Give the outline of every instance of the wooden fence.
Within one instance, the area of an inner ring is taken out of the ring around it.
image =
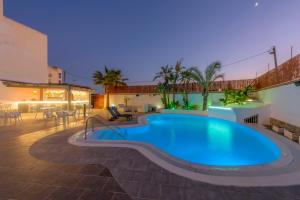
[[[104,108],[104,95],[98,94],[92,94],[91,101],[91,102],[93,106],[93,108],[97,109],[101,109]]]
[[[251,84],[255,89],[262,89],[280,85],[300,80],[300,54],[291,59],[276,68],[260,76],[256,79],[235,80],[225,81],[218,81],[214,82],[210,88],[210,91],[215,92],[221,92],[227,89],[232,89],[236,90],[241,89]],[[141,85],[137,86],[125,86],[109,88],[106,92],[114,94],[118,93],[123,94],[135,94],[142,93],[140,94],[154,93],[158,93],[157,86],[155,85]],[[190,93],[197,93],[202,91],[202,88],[195,83],[191,83],[187,88]],[[178,85],[178,92],[182,92],[184,89],[184,85]]]
[[[112,94],[118,94],[116,93],[125,94],[142,94],[155,93],[159,93],[156,85],[140,85],[138,86],[122,86],[109,88],[106,92],[108,92]],[[240,89],[244,88],[244,87],[254,83],[254,79],[245,79],[247,80],[242,80],[222,81],[218,81],[214,82],[210,88],[210,91],[219,92],[223,91],[226,89]],[[188,87],[186,87],[190,93],[197,93],[202,91],[202,88],[200,87],[195,83],[191,83]],[[182,92],[186,88],[182,85],[178,85],[177,88],[177,92]]]
[[[258,77],[256,81],[256,86],[255,84],[256,89],[262,89],[276,86],[300,80],[300,55],[298,55],[294,57],[295,58],[289,60],[277,67],[277,69],[275,68],[268,72]]]

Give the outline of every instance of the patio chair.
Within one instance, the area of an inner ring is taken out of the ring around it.
[[[7,117],[10,121],[10,124],[13,118],[15,122],[15,123],[24,121],[22,119],[21,113],[16,111],[12,111],[14,112],[9,112],[7,113]]]
[[[7,120],[7,116],[6,112],[0,110],[0,119],[3,119],[3,124],[6,124]]]
[[[123,117],[127,119],[128,121],[131,120],[132,120],[132,114],[122,114],[118,111],[116,107],[109,107],[108,109],[113,118],[113,119],[117,119],[121,117]]]
[[[76,117],[77,113],[77,111],[75,108],[75,110],[67,113],[68,118],[69,117],[73,117],[74,121],[77,121],[77,115]]]
[[[55,121],[56,126],[57,124],[57,117],[53,114],[54,113],[48,110],[46,110],[43,112],[43,116],[47,123],[49,121],[47,120],[54,119]]]
[[[67,112],[63,111],[58,111],[56,112],[57,118],[57,122],[60,122],[60,119],[63,119],[63,124],[67,123],[65,122],[69,123],[69,114]]]

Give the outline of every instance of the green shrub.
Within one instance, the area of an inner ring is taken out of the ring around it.
[[[252,86],[249,85],[241,90],[225,90],[224,94],[224,98],[221,98],[220,100],[225,106],[229,104],[238,104],[242,105],[243,104],[249,99],[249,95],[253,90]]]

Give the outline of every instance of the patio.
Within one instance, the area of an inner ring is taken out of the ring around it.
[[[2,158],[0,164],[1,184],[0,197],[6,199],[110,199],[114,200],[121,199],[151,200],[200,199],[277,199],[299,199],[300,192],[300,186],[282,187],[253,187],[249,188],[216,186],[204,183],[189,180],[173,174],[163,169],[150,161],[135,150],[122,148],[86,147],[79,147],[68,144],[67,139],[74,133],[82,129],[82,123],[72,123],[67,127],[61,126],[54,128],[33,124],[27,124],[21,127],[0,127],[0,134],[1,141],[0,154]],[[37,131],[42,128],[45,130]]]

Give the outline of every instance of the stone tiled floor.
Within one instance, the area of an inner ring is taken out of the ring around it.
[[[74,146],[67,143],[67,138],[73,134],[76,130],[71,130],[44,138],[33,144],[30,150],[31,155],[35,156],[40,159],[49,160],[55,162],[80,163],[100,163],[109,168],[112,174],[123,189],[133,198],[140,198],[150,200],[199,200],[206,199],[229,200],[252,199],[258,200],[275,199],[300,199],[300,186],[282,187],[248,187],[250,188],[217,186],[194,181],[178,176],[167,171],[153,163],[136,151],[131,149],[125,148],[83,147]]]
[[[12,127],[0,127],[0,199],[22,199],[26,200],[59,199],[83,199],[95,199],[104,200],[131,199],[127,193],[123,190],[112,176],[109,169],[100,164],[74,163],[62,163],[40,160],[34,157],[29,154],[30,150],[32,144],[44,137],[53,134],[54,132],[66,130],[64,127],[52,128],[45,131],[27,133],[33,130],[40,129],[43,125],[32,125],[24,124],[24,126]],[[79,123],[66,128],[81,126]],[[54,149],[48,151],[54,153]],[[65,154],[65,159],[69,156]],[[59,155],[64,152],[58,152]],[[44,152],[46,156],[48,152]]]
[[[280,187],[254,187],[246,188],[217,186],[194,181],[178,176],[167,171],[153,163],[136,151],[131,149],[123,148],[81,147],[74,146],[67,143],[67,138],[77,131],[82,127],[75,127],[67,130],[59,129],[55,129],[11,137],[2,136],[0,142],[0,175],[1,179],[0,186],[0,199],[101,199],[124,200],[128,199],[141,200],[200,200],[204,199],[229,200],[252,199],[259,200],[276,199],[300,199],[300,186]],[[4,134],[0,128],[0,134]]]

